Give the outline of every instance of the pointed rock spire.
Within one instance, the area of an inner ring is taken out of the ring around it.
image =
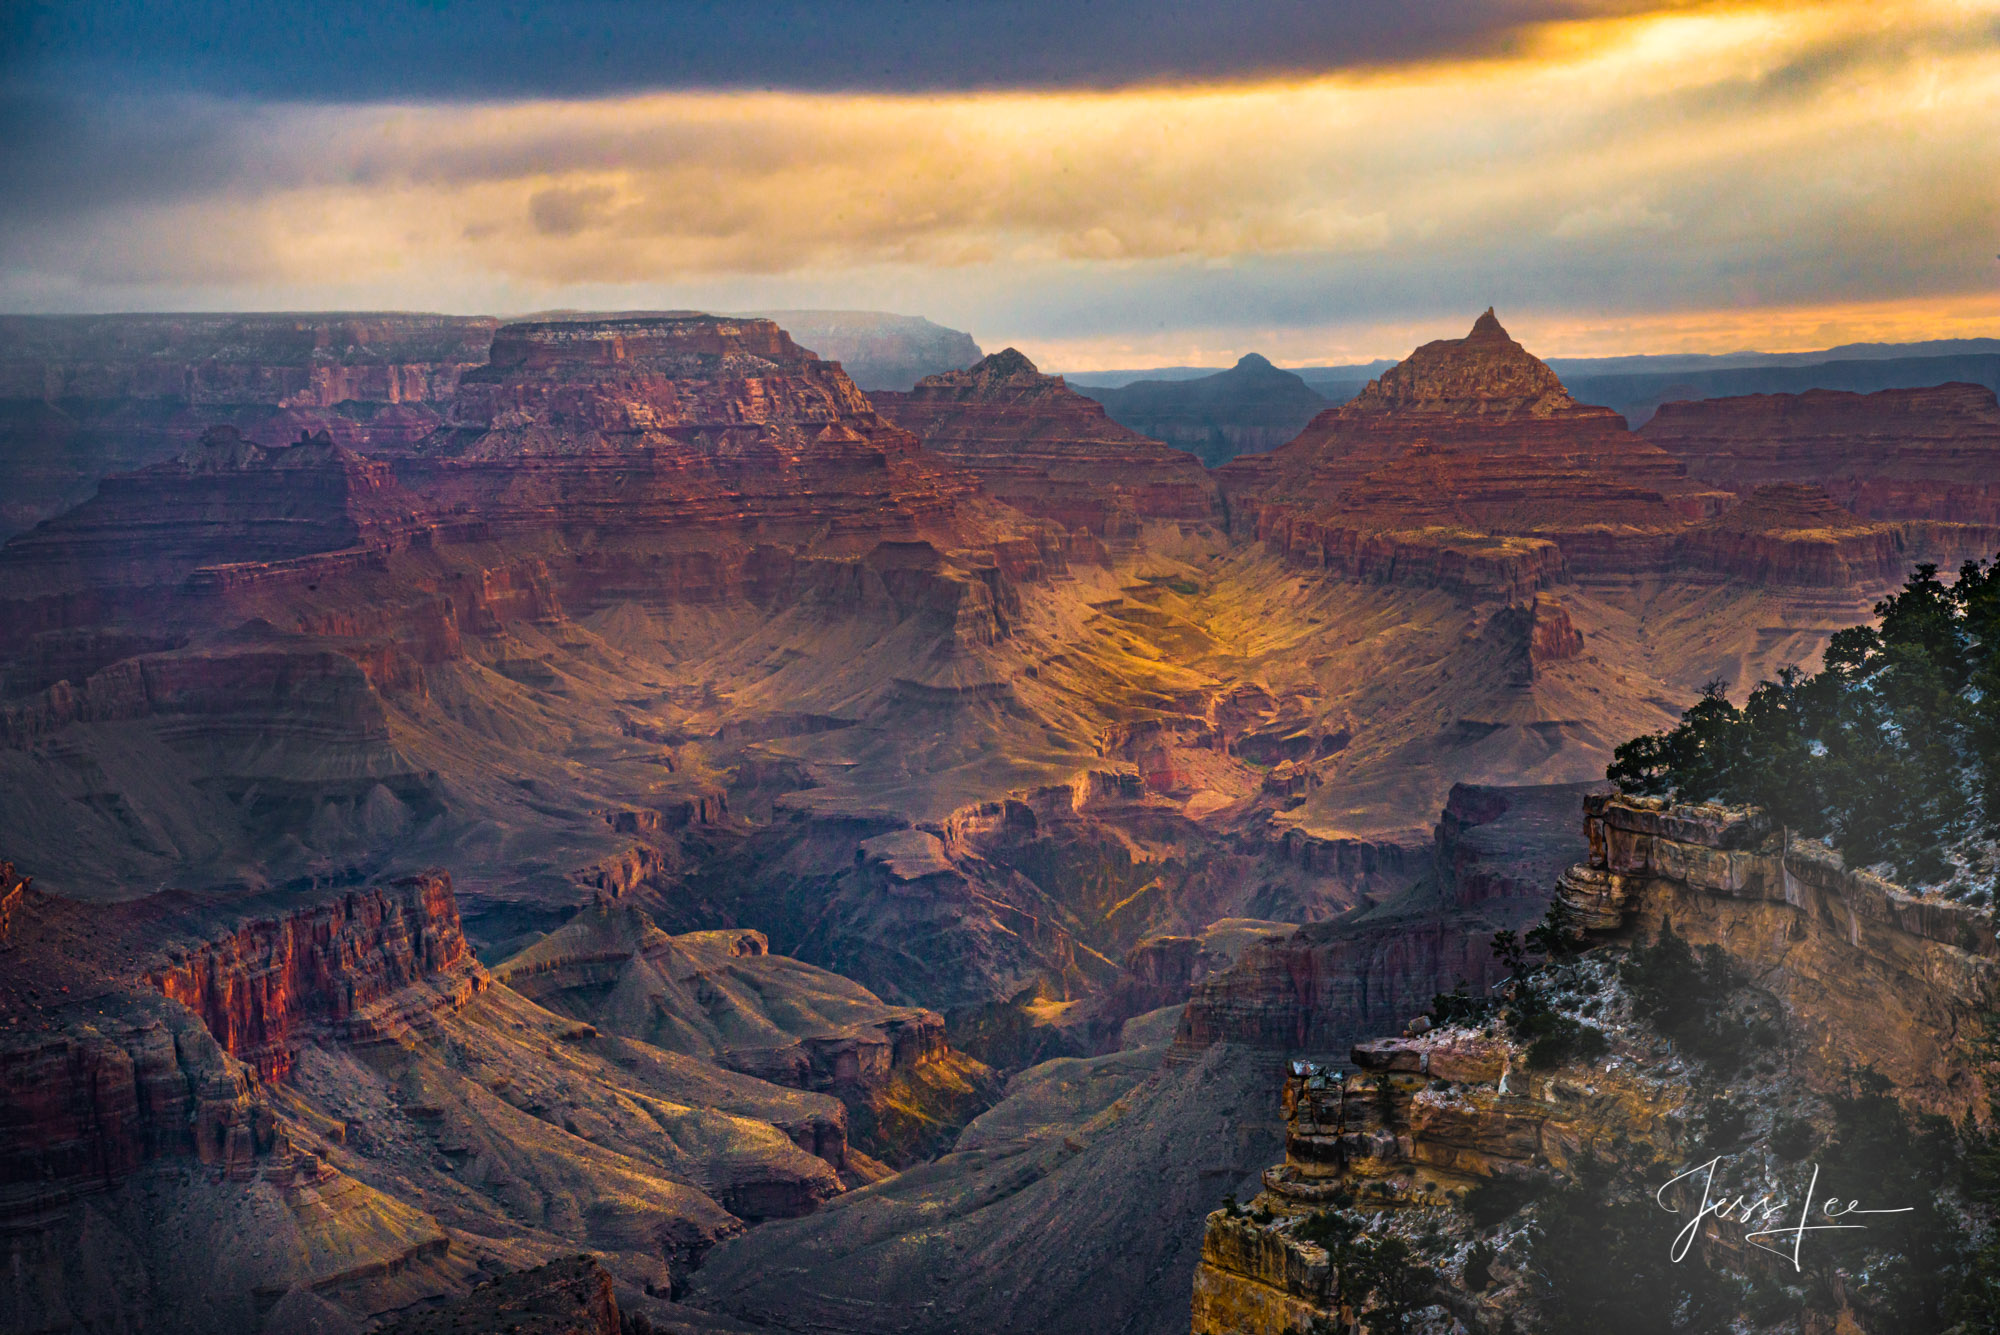
[[[969,369],[976,376],[995,378],[1006,378],[1020,373],[1039,374],[1038,369],[1032,361],[1017,349],[1010,346],[998,352],[988,355]]]
[[[1550,368],[1511,339],[1489,307],[1464,339],[1435,341],[1422,346],[1367,387],[1342,410],[1350,415],[1389,412],[1467,416],[1547,416],[1579,407]]]
[[[1498,320],[1494,308],[1489,307],[1476,321],[1465,341],[1511,341],[1510,337]]]

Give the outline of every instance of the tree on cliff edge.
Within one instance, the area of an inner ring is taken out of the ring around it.
[[[1721,683],[1711,683],[1672,730],[1636,738],[1618,747],[1606,776],[1626,793],[1756,805],[1788,830],[1829,840],[1859,866],[1888,863],[1899,878],[1932,883],[1952,873],[1951,848],[1974,836],[2000,837],[2000,566],[1967,562],[1952,585],[1938,579],[1935,565],[1919,565],[1900,591],[1875,606],[1877,625],[1846,628],[1832,636],[1820,673],[1808,675],[1789,667],[1754,688],[1741,709],[1730,702]]]

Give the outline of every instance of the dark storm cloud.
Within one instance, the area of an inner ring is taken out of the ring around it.
[[[657,0],[433,1],[429,3],[161,3],[157,0],[15,0],[0,19],[5,62],[13,79],[88,80],[94,88],[149,91],[161,88],[298,101],[569,97],[689,87],[880,91],[1093,86],[1254,78],[1458,55],[1502,48],[1525,24],[1674,7],[1670,0],[1046,0]]]
[[[55,218],[138,202],[169,202],[206,196],[240,175],[246,140],[255,134],[257,109],[178,97],[138,99],[96,98],[16,87],[0,87],[0,181],[0,222]]]

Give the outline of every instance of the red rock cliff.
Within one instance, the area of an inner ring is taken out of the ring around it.
[[[1429,342],[1364,389],[1353,401],[1320,414],[1296,440],[1268,455],[1239,459],[1218,471],[1234,527],[1285,547],[1295,558],[1351,576],[1441,585],[1515,600],[1569,574],[1656,570],[1668,555],[1662,534],[1718,508],[1722,500],[1689,481],[1679,460],[1630,433],[1617,413],[1576,403],[1549,368],[1510,338],[1489,310],[1464,339]]]
[[[266,1080],[283,1079],[299,1042],[320,1031],[349,1042],[379,1039],[457,1004],[486,984],[462,934],[448,875],[437,873],[344,894],[315,907],[248,923],[151,971],[152,984],[199,1016],[223,1047]]]
[[[1800,394],[1753,395],[1664,405],[1639,434],[1683,461],[1695,478],[1739,492],[1776,483],[1810,484],[1825,489],[1836,502],[1862,517],[1881,520],[1929,519],[1988,525],[2000,524],[2000,403],[1990,388],[1956,382],[1925,389],[1892,389],[1866,395],[1817,389]]]
[[[871,399],[887,418],[917,435],[929,450],[977,475],[990,493],[1024,511],[1103,536],[1117,536],[1137,518],[1203,522],[1220,517],[1216,489],[1195,457],[1112,422],[1102,405],[1069,389],[1061,376],[1042,375],[1025,355],[1010,347],[965,369],[925,377],[909,393],[875,393]]]
[[[341,893],[232,924],[225,901],[171,893],[111,909],[27,891],[18,904],[0,987],[0,1148],[0,1218],[32,1213],[113,1184],[149,1159],[178,1154],[246,1176],[278,1137],[277,1121],[260,1101],[258,1083],[284,1077],[300,1044],[315,1037],[364,1042],[400,1033],[459,1003],[486,983],[461,934],[449,880],[441,874]]]

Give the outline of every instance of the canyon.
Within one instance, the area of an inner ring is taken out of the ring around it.
[[[504,1276],[549,1266],[550,1302],[687,1330],[1187,1329],[1189,1288],[1278,1263],[1211,1215],[1224,1192],[1249,1200],[1286,1146],[1284,1071],[1398,1029],[1440,992],[1501,981],[1490,942],[1539,921],[1555,892],[1659,903],[1701,941],[1770,932],[1659,888],[1691,855],[1635,851],[1647,810],[1600,797],[1613,747],[1672,720],[1709,680],[1742,688],[1817,653],[1921,559],[1947,564],[2000,551],[2000,520],[1978,498],[1993,401],[1954,385],[1881,401],[1671,405],[1641,432],[1575,398],[1487,312],[1467,338],[1430,343],[1278,447],[1216,468],[1132,429],[1010,349],[873,392],[769,318],[681,314],[453,324],[440,317],[291,318],[310,375],[240,371],[216,350],[190,380],[188,340],[248,336],[192,317],[102,318],[93,335],[127,357],[9,359],[9,402],[136,401],[141,367],[282,413],[183,412],[146,443],[102,420],[110,474],[0,547],[0,854],[0,1031],[10,1323],[106,1330],[150,1310],[159,1329],[358,1329],[517,1302]],[[1931,946],[1884,945],[1884,967],[1935,980],[1960,925],[1855,889],[1797,851],[1729,874],[1771,915],[1796,882]],[[1844,1052],[1832,954],[1785,1000],[1828,1054]],[[1902,1074],[1941,1110],[1971,1098],[1936,1060]],[[209,1238],[212,1268],[174,1269],[172,1238]],[[1603,878],[1574,871],[1585,804]],[[1909,1026],[1963,1003],[1908,994]],[[397,393],[403,417],[354,407]]]

